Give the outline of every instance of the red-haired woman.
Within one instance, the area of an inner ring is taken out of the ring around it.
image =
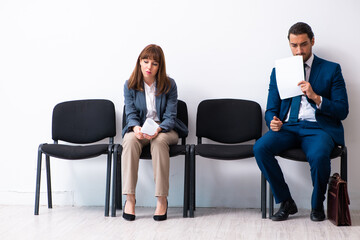
[[[154,216],[154,220],[159,221],[166,220],[168,203],[167,199],[169,187],[169,168],[170,164],[169,155],[169,145],[176,144],[180,136],[187,135],[188,131],[186,127],[180,120],[176,119],[177,111],[177,87],[175,81],[167,76],[164,53],[159,46],[152,44],[145,47],[139,56],[134,70],[129,79],[124,85],[124,90],[126,121],[126,125],[123,129],[122,173],[123,179],[123,194],[127,196],[123,211],[123,218],[130,221],[135,220],[135,190],[137,182],[139,159],[142,149],[145,145],[150,144],[155,184],[155,195],[157,198],[157,204]],[[141,127],[147,118],[150,118],[159,124],[155,134],[150,136],[141,132]]]

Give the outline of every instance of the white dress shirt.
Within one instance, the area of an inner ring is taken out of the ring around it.
[[[155,82],[150,86],[144,82],[145,94],[146,98],[146,102],[147,112],[146,117],[149,118],[150,118],[157,122],[159,121],[156,110],[155,97],[156,90],[155,86]]]
[[[314,122],[316,122],[315,114],[315,110],[308,101],[305,95],[302,95],[301,100],[298,118],[300,119],[298,120],[304,120]],[[305,71],[306,75],[305,79],[308,83],[309,79],[312,65],[314,59],[314,55],[312,54],[310,58],[305,62],[306,66],[305,67]],[[290,110],[287,115],[287,117],[285,121],[286,123],[289,119]],[[316,107],[319,109],[321,108],[321,102],[319,106]],[[321,100],[322,102],[322,97]]]

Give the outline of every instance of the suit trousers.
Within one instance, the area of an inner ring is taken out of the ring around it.
[[[134,132],[130,132],[125,134],[122,145],[123,149],[122,154],[122,165],[123,187],[123,194],[135,194],[135,192],[138,176],[139,159],[142,152],[142,149],[145,145],[150,144],[155,185],[155,196],[168,196],[169,186],[169,175],[170,165],[169,146],[177,143],[179,138],[178,133],[173,130],[169,132],[160,132],[157,137],[151,140],[143,139],[140,140],[136,138]]]
[[[294,123],[284,123],[280,131],[269,131],[254,144],[254,154],[258,165],[260,169],[269,183],[275,198],[276,204],[287,200],[292,199],[289,188],[285,180],[281,169],[275,156],[288,149],[298,147],[302,148],[310,165],[310,169],[313,186],[311,202],[312,209],[322,209],[330,173],[330,155],[335,145],[331,136],[321,129],[317,122],[302,121]]]

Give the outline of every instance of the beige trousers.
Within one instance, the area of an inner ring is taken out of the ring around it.
[[[144,145],[150,144],[155,185],[155,196],[168,196],[169,186],[169,172],[170,168],[169,145],[176,144],[179,138],[177,132],[172,130],[169,132],[163,133],[159,133],[155,139],[150,140],[144,139],[140,140],[136,138],[134,132],[126,133],[123,140],[122,161],[123,194],[135,194],[135,192],[138,176],[139,159]]]

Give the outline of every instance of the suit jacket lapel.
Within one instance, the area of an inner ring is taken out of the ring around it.
[[[321,62],[319,58],[315,55],[314,54],[314,59],[312,64],[309,78],[309,83],[313,86],[315,82],[316,81],[321,68]]]
[[[315,55],[314,54],[314,59],[312,64],[309,79],[309,83],[312,85],[310,86],[314,86],[320,71],[321,67],[321,62],[319,58]],[[315,102],[311,100],[307,97],[306,97],[308,101],[312,106],[313,108],[317,109]]]
[[[156,107],[157,115],[160,121],[162,121],[161,116],[162,118],[161,113],[161,107],[162,95],[158,95],[157,97],[155,94],[155,103]],[[155,87],[157,87],[157,81],[155,81]],[[157,88],[156,90],[156,95],[157,93]]]
[[[161,113],[160,115],[161,111],[161,107],[162,95],[157,96],[155,97],[155,101],[156,107],[157,115],[160,121],[161,121]]]
[[[143,82],[143,87],[144,91],[137,91],[138,96],[139,100],[140,103],[143,108],[143,110],[145,113],[146,116],[147,110],[146,100],[145,91],[145,87]]]

